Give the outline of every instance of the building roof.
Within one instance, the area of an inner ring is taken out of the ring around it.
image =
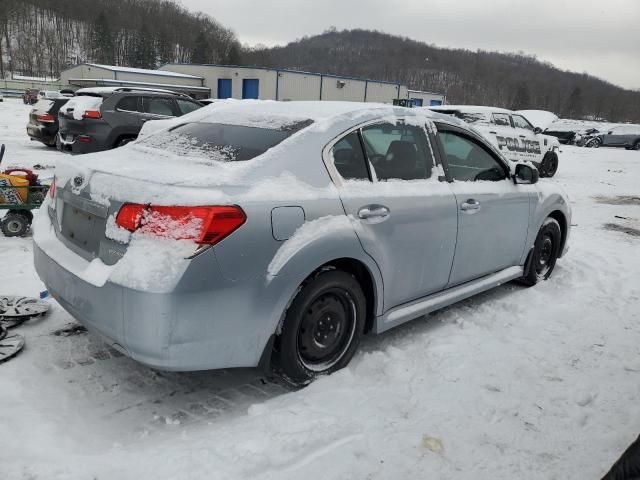
[[[153,75],[171,77],[175,77],[197,79],[202,80],[202,77],[181,73],[164,70],[156,70],[126,67],[99,64],[89,63],[85,63],[85,65],[107,70],[116,72],[131,73]]]
[[[105,79],[83,78],[69,78],[69,83],[77,86],[88,85],[95,85],[99,87],[112,88],[114,89],[122,87],[148,87],[155,90],[160,88],[170,90],[192,92],[205,93],[210,94],[210,88],[206,87],[186,85],[174,85],[161,83],[141,82],[137,81]]]
[[[485,106],[463,105],[448,105],[444,106],[440,106],[428,107],[432,110],[437,111],[458,111],[462,113],[482,113],[486,114],[491,113],[512,113],[512,111],[507,109],[497,107]]]

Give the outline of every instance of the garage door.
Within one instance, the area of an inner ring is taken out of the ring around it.
[[[243,99],[259,99],[259,79],[243,79],[243,83],[242,96]]]

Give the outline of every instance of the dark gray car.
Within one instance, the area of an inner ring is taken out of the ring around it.
[[[76,96],[59,110],[59,149],[73,153],[89,153],[123,146],[136,138],[145,121],[178,117],[202,107],[203,105],[187,96],[163,90],[120,88],[89,88],[76,91]]]
[[[640,125],[623,125],[621,126],[615,127],[605,134],[604,134],[599,137],[600,141],[599,146],[610,147],[623,147],[629,150],[640,150]]]

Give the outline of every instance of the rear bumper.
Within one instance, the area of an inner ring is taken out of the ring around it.
[[[70,314],[91,331],[100,335],[107,343],[143,364],[163,370],[186,371],[238,367],[254,367],[258,365],[264,349],[272,332],[259,312],[261,308],[250,300],[257,297],[250,285],[230,285],[211,289],[194,286],[191,290],[184,287],[170,293],[152,293],[131,289],[108,281],[99,288],[83,280],[63,267],[48,255],[34,241],[34,261],[37,272],[51,294]],[[203,283],[210,284],[219,282],[217,278]]]
[[[54,124],[48,126],[31,123],[28,123],[26,128],[28,136],[34,140],[40,141],[46,144],[52,145],[55,144],[56,138],[57,136],[58,126]]]

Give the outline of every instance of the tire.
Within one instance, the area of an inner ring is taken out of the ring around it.
[[[520,281],[527,286],[532,286],[543,280],[547,280],[553,271],[560,252],[562,237],[562,232],[559,224],[554,218],[548,217],[541,227],[536,239],[533,250],[530,254],[531,258],[527,258],[527,271]]]
[[[27,232],[31,223],[28,216],[17,212],[9,212],[4,216],[0,222],[0,229],[6,237],[24,236]]]
[[[319,375],[329,374],[346,366],[355,354],[365,325],[366,309],[366,300],[361,287],[355,277],[345,272],[336,270],[324,270],[303,284],[286,313],[281,333],[277,340],[275,352],[274,365],[276,372],[282,375],[285,380],[297,386],[305,385]]]
[[[599,148],[600,146],[600,140],[596,138],[589,140],[585,145],[586,148]]]
[[[134,137],[123,137],[125,138],[121,138],[115,143],[114,148],[118,148],[124,146],[133,141],[137,139]]]
[[[541,163],[540,174],[541,177],[553,177],[557,171],[558,167],[558,155],[554,152],[547,152],[544,157]]]
[[[637,151],[640,150],[640,140],[635,142],[632,148]]]

